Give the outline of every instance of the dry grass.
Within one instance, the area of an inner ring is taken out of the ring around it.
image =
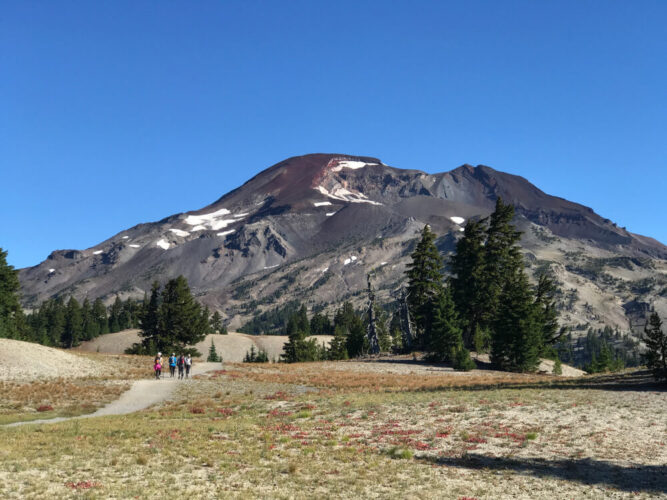
[[[476,370],[468,373],[455,373],[451,372],[428,374],[418,372],[412,373],[365,372],[344,369],[345,363],[313,363],[250,365],[238,364],[228,364],[227,376],[245,378],[260,382],[275,382],[287,384],[298,384],[319,387],[373,391],[381,390],[392,391],[408,391],[441,390],[462,387],[477,387],[491,389],[495,387],[516,386],[531,384],[550,383],[557,380],[553,376],[545,375],[523,374]]]
[[[466,377],[450,376],[461,382],[452,390],[429,387],[426,375],[420,374],[414,390],[407,389],[406,373],[385,379],[379,392],[356,384],[377,381],[381,374],[347,373],[355,382],[344,382],[345,372],[323,364],[289,366],[232,367],[182,385],[176,399],[155,409],[121,417],[109,417],[0,430],[0,494],[3,498],[88,497],[106,498],[157,497],[165,493],[192,498],[532,498],[653,498],[666,495],[667,394],[642,383],[632,372],[613,379],[598,378],[556,387],[538,378],[508,376],[510,385],[522,380],[523,388],[502,388],[494,375],[485,379],[483,372],[470,375],[475,385],[465,385]],[[319,390],[312,390],[302,383],[320,367]],[[438,388],[446,375],[436,374]]]

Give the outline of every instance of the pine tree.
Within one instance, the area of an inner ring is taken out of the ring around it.
[[[432,357],[439,361],[453,361],[457,351],[462,345],[462,331],[459,324],[458,314],[456,312],[450,289],[446,288],[439,295],[434,305],[433,318],[433,323],[430,337],[429,352]]]
[[[98,326],[98,330],[99,334],[105,334],[109,333],[107,313],[107,310],[100,298],[97,298],[93,304],[93,317]]]
[[[328,359],[335,360],[341,360],[348,359],[348,355],[346,346],[347,342],[348,331],[341,325],[335,327],[334,331],[334,335],[329,345],[328,354]]]
[[[93,311],[92,307],[88,298],[85,298],[82,307],[83,335],[82,339],[87,340],[91,340],[99,335],[99,327],[97,323],[94,319]]]
[[[361,318],[356,314],[351,319],[349,325],[348,334],[346,340],[346,346],[347,352],[350,358],[358,357],[368,352],[368,341],[366,329]]]
[[[144,353],[151,354],[155,351],[166,351],[167,344],[161,340],[160,325],[161,288],[159,283],[156,281],[152,283],[150,299],[143,304],[142,311],[140,317],[140,330],[139,334],[142,338],[142,344]]]
[[[222,360],[219,355],[218,355],[213,341],[211,341],[211,346],[210,346],[208,355],[207,360],[209,362],[218,362],[222,361]]]
[[[486,308],[484,301],[484,259],[485,229],[486,219],[479,221],[470,221],[466,224],[463,238],[457,242],[455,254],[450,258],[450,267],[453,275],[451,279],[452,296],[461,319],[463,330],[463,340],[465,345],[469,347],[473,346],[475,342],[475,334],[485,328],[483,326]]]
[[[79,303],[73,296],[68,300],[65,316],[65,323],[61,338],[61,344],[63,347],[70,348],[79,344],[80,340],[83,335],[83,320]]]
[[[392,314],[391,319],[389,326],[389,334],[391,342],[391,347],[394,352],[400,352],[402,349],[402,339],[401,318],[400,305],[399,308]]]
[[[540,327],[536,314],[533,295],[526,276],[521,267],[514,270],[514,275],[506,279],[498,299],[498,309],[493,327],[491,359],[495,366],[504,370],[524,372],[533,371],[538,365],[542,339]]]
[[[650,317],[644,331],[643,340],[645,342],[647,349],[645,356],[646,360],[646,364],[656,380],[660,380],[667,381],[667,336],[662,330],[662,321],[657,313],[653,312]]]
[[[186,346],[193,345],[205,339],[208,322],[208,318],[204,319],[199,305],[192,296],[187,281],[182,275],[167,282],[162,292],[162,301],[159,311],[159,333],[157,347],[165,351],[175,349],[181,352],[187,351]]]
[[[18,271],[12,266],[7,263],[6,258],[8,253],[0,247],[0,337],[11,338],[18,338],[21,336],[20,325],[23,324],[23,312],[20,305],[18,293],[20,286],[18,275]]]
[[[213,314],[211,318],[211,326],[213,333],[226,334],[227,332],[223,325],[222,318],[219,312],[216,310]]]
[[[314,314],[311,318],[310,323],[310,329],[311,335],[332,335],[332,326],[330,321],[327,315],[318,312]]]
[[[425,348],[428,344],[428,335],[432,317],[433,303],[442,291],[442,260],[434,243],[435,235],[426,224],[421,232],[421,239],[411,256],[412,260],[407,266],[406,275],[408,279],[408,300],[411,315],[417,329],[417,341]]]
[[[120,331],[120,316],[122,309],[122,302],[117,294],[115,300],[110,309],[108,320],[109,328],[109,333],[114,333]]]
[[[523,259],[517,244],[520,239],[521,233],[517,231],[511,223],[514,213],[513,205],[504,204],[501,198],[497,198],[495,211],[490,215],[484,252],[484,266],[482,279],[481,301],[484,305],[484,309],[480,312],[482,327],[492,325],[496,319],[499,308],[499,298],[507,280],[512,279],[518,266],[523,267]]]
[[[535,292],[535,303],[537,319],[541,330],[541,336],[542,352],[554,345],[568,331],[564,328],[559,329],[558,320],[558,315],[555,297],[557,292],[557,288],[554,279],[545,274],[541,274],[538,279],[538,283]]]

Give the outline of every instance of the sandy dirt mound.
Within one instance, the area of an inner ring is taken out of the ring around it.
[[[99,352],[109,354],[123,354],[127,348],[141,340],[138,329],[129,329],[115,333],[102,335],[90,341],[83,342],[77,349],[86,352]]]
[[[72,378],[90,376],[102,375],[106,367],[91,360],[63,350],[47,347],[37,344],[7,339],[0,339],[0,380],[32,380],[47,377],[59,377]]]
[[[212,340],[215,345],[217,353],[227,362],[241,362],[253,345],[256,351],[265,350],[270,360],[278,360],[283,352],[283,347],[287,340],[287,336],[257,336],[233,332],[227,335],[212,334],[207,336],[205,340],[195,345],[196,349],[201,353],[203,358],[207,357]],[[76,349],[86,352],[97,352],[109,354],[121,354],[133,344],[140,341],[139,330],[133,329],[115,333],[102,335],[90,341],[84,342]],[[328,345],[332,337],[323,335],[309,337],[316,339],[318,343]],[[172,353],[162,353],[168,355]]]
[[[586,375],[585,371],[578,369],[566,364],[561,364],[562,370],[561,376],[566,377],[578,377]],[[540,363],[537,369],[537,373],[549,374],[553,374],[554,361],[546,359],[541,359]],[[487,365],[491,365],[490,356],[489,354],[481,354],[471,353],[474,359]]]

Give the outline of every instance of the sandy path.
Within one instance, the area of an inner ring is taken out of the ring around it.
[[[75,419],[114,415],[123,415],[142,410],[168,399],[179,385],[193,383],[193,379],[178,380],[177,375],[173,378],[169,378],[169,371],[159,380],[153,379],[136,381],[129,390],[122,394],[120,398],[93,413],[74,417],[58,417],[50,419],[43,419],[13,423],[5,426],[10,427],[31,424],[54,423]],[[193,364],[191,376],[202,374],[217,369],[221,369],[221,363],[208,363],[204,362]]]

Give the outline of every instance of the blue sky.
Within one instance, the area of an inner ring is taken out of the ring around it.
[[[4,2],[0,16],[0,247],[9,251],[8,261],[17,267],[36,265],[55,249],[89,247],[128,227],[207,205],[267,167],[287,157],[318,151],[376,156],[392,166],[437,172],[450,170],[464,163],[483,164],[525,177],[547,193],[579,202],[634,232],[654,237],[666,244],[667,123],[667,2],[659,1],[360,1],[49,1]]]

